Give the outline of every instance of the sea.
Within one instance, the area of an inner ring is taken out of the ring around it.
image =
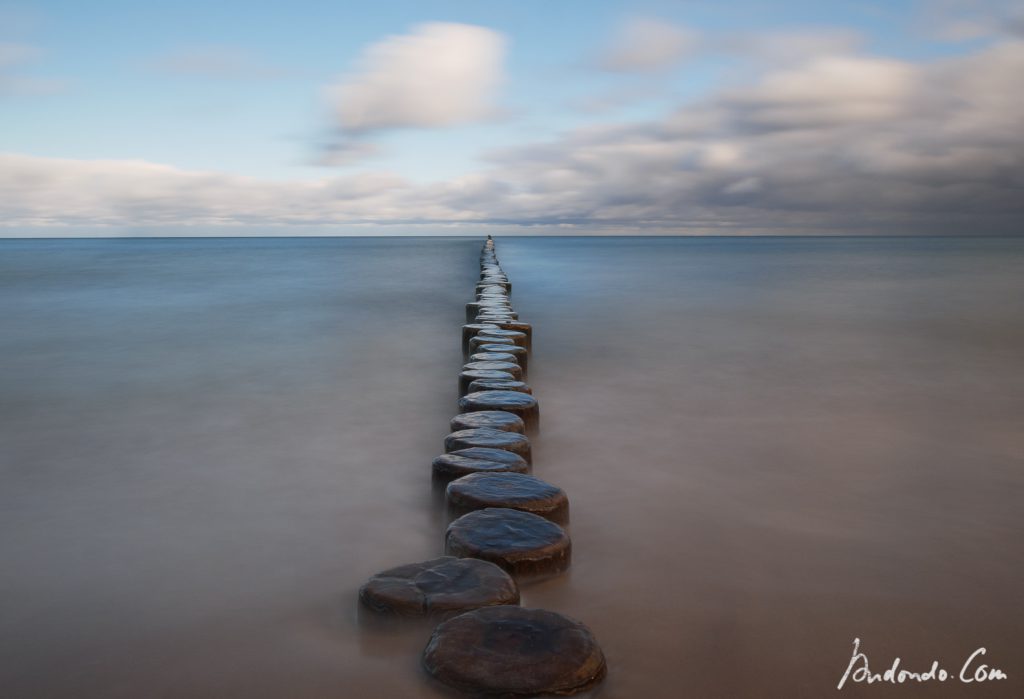
[[[512,301],[535,338],[528,379],[541,406],[541,432],[534,440],[534,474],[563,488],[570,498],[573,567],[562,576],[523,587],[523,605],[561,612],[589,625],[605,650],[609,677],[587,696],[606,698],[1024,697],[1024,239],[973,237],[635,237],[498,237],[497,254],[513,285]],[[408,699],[449,697],[419,666],[430,625],[380,623],[357,608],[358,586],[379,570],[441,555],[448,517],[430,475],[456,405],[464,304],[472,298],[481,238],[220,238],[0,240],[0,696],[12,699],[85,698]],[[855,638],[873,674],[898,666],[924,674],[936,661],[948,680],[838,684],[853,659]],[[958,677],[964,664],[1002,669],[1009,679],[966,683]]]

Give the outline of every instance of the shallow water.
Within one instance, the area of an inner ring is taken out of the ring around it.
[[[611,672],[595,697],[819,697],[833,693],[859,636],[876,672],[900,655],[906,668],[925,671],[934,659],[953,673],[979,645],[1011,679],[982,685],[845,686],[848,696],[1019,696],[1024,675],[1020,590],[1024,577],[1024,241],[986,239],[509,239],[497,241],[517,309],[535,328],[529,381],[542,405],[542,433],[534,443],[534,474],[562,486],[570,495],[574,561],[568,575],[524,589],[524,603],[566,613],[591,625],[606,650]],[[429,464],[440,448],[456,400],[461,325],[476,275],[477,239],[389,239],[0,241],[0,459],[0,697],[442,697],[417,667],[430,628],[388,629],[359,620],[354,593],[367,576],[383,568],[440,554],[445,517],[431,489]]]

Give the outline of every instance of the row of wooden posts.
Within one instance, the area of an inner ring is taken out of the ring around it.
[[[380,615],[446,618],[435,628],[422,656],[422,665],[434,679],[450,687],[475,694],[532,695],[548,693],[569,694],[589,688],[605,677],[606,659],[589,629],[579,622],[551,611],[520,607],[522,585],[562,573],[570,565],[572,545],[563,525],[568,522],[569,502],[564,490],[531,475],[533,456],[531,438],[539,433],[539,404],[526,380],[532,353],[532,326],[520,319],[511,302],[512,283],[498,262],[494,242],[489,235],[480,254],[480,279],[475,288],[475,299],[466,305],[466,323],[462,328],[463,367],[458,377],[459,413],[451,419],[451,433],[444,439],[444,453],[431,463],[434,484],[445,489],[446,508],[454,518],[445,533],[445,556],[390,569],[373,576],[360,590],[361,605]]]

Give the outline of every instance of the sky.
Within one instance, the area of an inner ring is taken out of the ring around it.
[[[99,235],[667,234],[991,234],[1024,234],[1024,8],[1008,0],[928,0],[869,2],[774,0],[613,2],[598,0],[294,2],[54,0],[12,3],[0,0],[0,236]]]

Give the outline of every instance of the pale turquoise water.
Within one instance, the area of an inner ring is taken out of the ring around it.
[[[987,687],[846,687],[848,696],[1018,696],[1024,674],[1020,591],[1024,576],[1024,242],[1001,239],[498,239],[517,309],[536,329],[530,380],[542,404],[542,434],[535,444],[535,473],[567,489],[572,503],[573,569],[563,578],[524,590],[524,603],[567,613],[588,622],[604,645],[612,669],[599,697],[820,697],[833,693],[858,635],[879,672],[898,654],[915,670],[936,659],[953,670],[979,645],[1012,680]],[[445,522],[431,495],[429,469],[454,408],[463,307],[476,277],[477,239],[393,239],[0,241],[0,601],[0,697],[436,697],[417,667],[427,629],[393,633],[359,626],[354,591],[373,571],[439,554]]]

